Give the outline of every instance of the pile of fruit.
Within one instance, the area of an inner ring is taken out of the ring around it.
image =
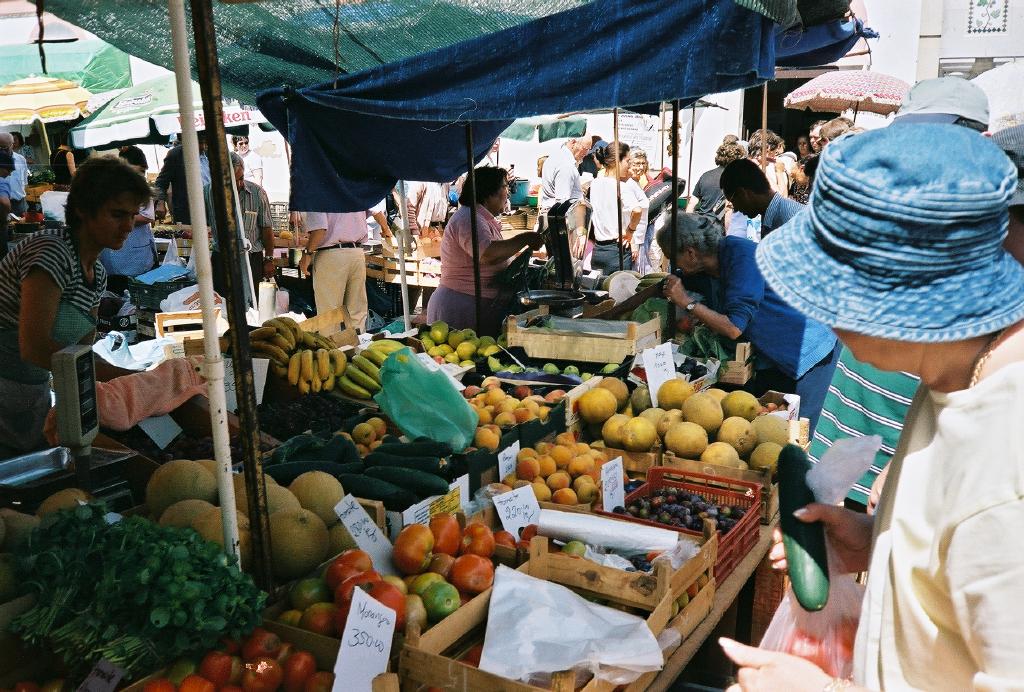
[[[580,369],[580,364],[576,363],[560,366],[551,362],[547,362],[542,365],[531,363],[529,359],[525,360],[526,366],[524,367],[517,364],[505,364],[496,356],[487,357],[487,365],[492,373],[500,373],[507,375],[528,376],[532,375],[539,378],[545,375],[562,375],[577,378],[582,382],[586,382],[596,375],[609,374],[619,369],[620,364],[614,363],[606,364],[598,370]],[[588,364],[582,364],[585,369]]]
[[[477,337],[473,329],[451,330],[445,322],[439,321],[421,328],[419,338],[425,352],[440,364],[445,362],[467,367],[474,367],[476,359],[489,357],[499,352],[500,348],[492,336]]]
[[[292,319],[285,317],[277,317],[264,322],[262,326],[249,333],[250,348],[254,356],[270,358],[272,372],[278,377],[286,378],[290,384],[296,386],[301,394],[333,390],[337,379],[342,377],[347,367],[347,359],[344,353],[329,339],[316,332],[305,331]]]
[[[474,440],[475,447],[496,451],[500,442],[502,431],[519,424],[534,420],[547,421],[552,407],[564,398],[565,392],[559,389],[553,390],[544,396],[533,394],[533,390],[525,385],[517,386],[509,396],[502,388],[500,381],[494,377],[487,377],[480,388],[472,385],[465,388],[463,395],[468,401],[478,416],[478,426]]]
[[[601,466],[609,459],[603,451],[577,441],[572,433],[564,432],[555,437],[553,442],[541,442],[521,450],[517,457],[516,472],[502,479],[501,484],[507,487],[494,488],[496,494],[528,485],[532,488],[539,502],[551,502],[568,505],[591,504],[599,499],[600,493]]]
[[[728,533],[748,511],[740,507],[714,503],[698,493],[689,492],[684,489],[668,487],[654,490],[648,497],[639,498],[629,502],[628,506],[615,508],[616,513],[629,515],[637,518],[660,523],[676,528],[682,528],[702,532],[704,520],[708,519],[717,522],[717,527],[723,534]]]
[[[257,411],[261,431],[270,435],[281,441],[287,440],[308,430],[327,435],[342,428],[347,420],[359,412],[360,405],[348,403],[336,397],[321,394],[301,397],[290,401],[281,401],[265,402],[259,405]],[[184,455],[179,458],[203,458]]]
[[[340,391],[347,395],[360,400],[371,400],[374,394],[380,391],[381,387],[380,367],[389,355],[403,348],[403,344],[397,341],[388,339],[381,339],[370,342],[369,346],[357,355],[353,357],[349,367],[338,381],[338,387]]]
[[[182,433],[163,449],[160,449],[140,427],[135,426],[126,431],[116,431],[104,429],[103,433],[134,451],[158,463],[180,458],[212,458],[214,454],[213,438],[209,435],[201,436],[192,436]],[[237,433],[230,437],[231,458],[237,462],[243,458],[242,446]],[[267,452],[273,449],[272,444],[260,439],[260,452]]]

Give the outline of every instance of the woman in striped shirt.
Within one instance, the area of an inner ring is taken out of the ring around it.
[[[0,451],[30,451],[44,446],[43,427],[50,404],[49,367],[54,352],[75,343],[92,343],[99,301],[106,284],[106,273],[98,259],[102,249],[120,249],[132,230],[138,208],[150,198],[150,189],[144,177],[134,168],[115,157],[92,157],[78,169],[66,201],[66,228],[42,231],[19,243],[0,263]]]

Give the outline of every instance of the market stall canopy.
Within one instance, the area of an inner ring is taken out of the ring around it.
[[[897,111],[910,88],[909,84],[895,77],[877,72],[854,70],[829,72],[814,78],[786,96],[784,107],[819,112],[842,112],[849,109],[887,115]]]
[[[501,133],[501,137],[513,140],[530,142],[534,141],[543,142],[555,139],[577,137],[581,136],[586,133],[587,122],[585,118],[578,116],[538,116],[540,117],[523,118],[516,120],[505,131]]]
[[[737,4],[767,17],[784,28],[790,28],[796,26],[811,27],[828,22],[844,18],[850,10],[851,0],[734,0]]]
[[[125,91],[108,102],[89,117],[70,130],[72,148],[91,148],[114,144],[133,143],[165,143],[170,135],[181,132],[180,114],[174,75],[168,74],[139,84]],[[225,127],[232,127],[264,122],[265,118],[258,110],[225,104],[224,111]],[[202,114],[202,101],[198,84],[193,82],[193,101],[196,112],[196,129],[201,130],[206,129]]]
[[[30,124],[37,120],[45,123],[50,122],[72,120],[81,116],[91,95],[88,91],[68,80],[42,77],[32,77],[11,82],[0,88],[0,125],[11,125]]]
[[[707,3],[696,0],[596,0],[578,8],[387,65],[302,89],[278,88],[261,94],[256,103],[292,146],[292,209],[341,212],[367,209],[391,190],[397,180],[451,181],[466,170],[465,123],[473,122],[474,155],[479,160],[516,118],[678,100],[687,105],[702,96],[756,85],[774,74],[774,25],[764,17],[729,2]]]
[[[1024,62],[1010,62],[985,72],[972,80],[988,95],[990,116],[989,129],[994,132],[1024,123]]]
[[[94,94],[128,88],[132,83],[128,54],[103,41],[95,40],[78,40],[67,43],[46,43],[44,47],[46,58],[46,77],[66,79],[77,82],[82,88]],[[0,46],[0,83],[7,83],[43,73],[38,44],[9,44]]]
[[[804,29],[784,30],[780,27],[776,35],[776,67],[803,67],[827,65],[844,57],[862,39],[877,39],[880,35],[873,30],[864,26],[863,22],[855,17],[843,20],[835,20]]]

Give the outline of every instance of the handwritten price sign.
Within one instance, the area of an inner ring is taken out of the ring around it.
[[[386,672],[396,623],[396,612],[374,599],[361,589],[354,589],[350,610],[341,638],[341,644],[334,668],[335,675],[334,692],[371,692],[373,680],[377,675]]]
[[[505,449],[498,452],[498,460],[499,480],[503,479],[508,475],[516,472],[517,457],[521,449],[519,440],[515,442]]]
[[[375,571],[387,574],[397,574],[392,564],[391,556],[393,551],[393,547],[381,530],[352,495],[347,495],[335,506],[335,512],[359,548],[367,552],[371,556]]]
[[[540,507],[532,488],[528,485],[509,492],[503,493],[492,498],[497,513],[504,529],[517,538],[520,534],[520,529],[537,522],[539,518]]]
[[[676,374],[671,343],[665,343],[653,348],[643,350],[643,363],[652,403],[656,407],[658,406],[657,395],[658,390],[664,382],[675,378]]]
[[[604,510],[610,512],[616,508],[624,505],[623,461],[621,456],[605,463],[601,468],[602,500]]]

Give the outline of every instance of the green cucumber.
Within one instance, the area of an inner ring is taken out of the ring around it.
[[[396,467],[412,469],[429,473],[443,477],[448,467],[448,460],[435,457],[421,456],[413,456],[394,454],[381,451],[382,445],[367,456],[364,461],[367,467],[381,466],[386,467]]]
[[[428,497],[436,495],[443,495],[449,492],[449,484],[443,479],[434,474],[407,468],[380,466],[373,466],[366,469],[365,474],[370,477],[396,485],[414,493],[422,499]]]
[[[824,527],[820,522],[805,523],[793,516],[793,512],[816,501],[806,482],[806,474],[811,465],[804,450],[795,445],[790,444],[785,446],[779,456],[778,465],[780,521],[792,589],[800,605],[806,610],[812,612],[821,610],[827,604],[829,593],[829,572]]]
[[[451,446],[446,443],[437,442],[424,438],[410,442],[397,442],[393,443],[385,442],[379,446],[375,451],[396,456],[417,456],[441,458],[450,456],[453,452]]]
[[[416,494],[404,488],[383,480],[366,475],[358,474],[338,474],[338,478],[346,492],[359,498],[364,499],[377,500],[383,502],[386,509],[393,511],[403,511],[417,502]]]

